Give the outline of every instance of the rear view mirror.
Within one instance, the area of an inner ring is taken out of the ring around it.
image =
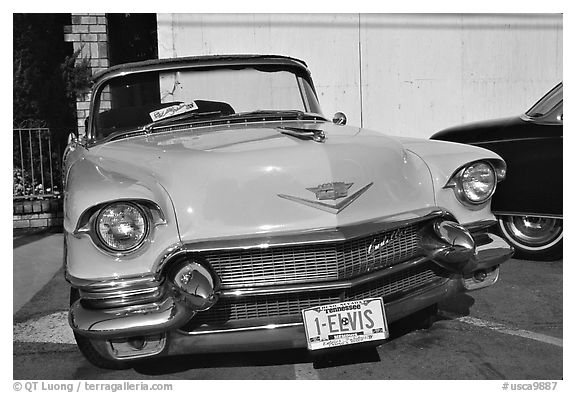
[[[333,120],[332,120],[334,124],[341,125],[345,125],[347,121],[346,115],[344,113],[340,112],[336,112],[334,115]]]

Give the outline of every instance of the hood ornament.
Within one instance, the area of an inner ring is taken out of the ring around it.
[[[331,204],[283,194],[278,194],[279,197],[285,199],[335,214],[339,213],[357,199],[373,185],[373,182],[363,187],[349,196],[348,195],[348,190],[354,183],[336,182],[332,182],[319,185],[319,186],[306,189],[315,193],[317,200],[333,200],[345,198],[334,204]]]

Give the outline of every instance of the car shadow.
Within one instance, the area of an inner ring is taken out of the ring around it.
[[[443,319],[451,319],[445,315],[451,315],[459,317],[464,316],[470,315],[470,310],[475,303],[475,299],[466,293],[459,293],[439,303],[439,307],[440,311],[438,318]]]
[[[368,348],[358,348],[345,351],[335,351],[329,354],[318,355],[311,353],[306,349],[290,349],[271,351],[205,354],[199,355],[182,355],[165,358],[160,363],[157,359],[144,362],[135,366],[134,370],[138,373],[149,376],[159,376],[182,372],[195,369],[272,366],[293,365],[305,363],[311,363],[315,369],[334,367],[354,364],[379,362],[380,358],[375,347]]]

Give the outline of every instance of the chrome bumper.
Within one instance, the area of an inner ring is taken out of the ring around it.
[[[142,305],[136,305],[118,308],[100,309],[90,309],[83,306],[81,300],[76,301],[70,309],[69,318],[70,325],[75,332],[88,337],[99,338],[113,338],[155,334],[177,329],[182,326],[193,317],[195,313],[171,295],[171,291],[165,291],[165,297],[158,301]],[[504,240],[494,234],[483,234],[482,244],[478,245],[472,258],[475,268],[465,275],[456,275],[450,280],[447,288],[439,291],[435,288],[424,298],[432,299],[431,304],[438,301],[456,290],[474,290],[494,284],[498,278],[498,271],[497,267],[511,257],[513,250]],[[406,315],[430,304],[420,301],[424,295],[420,294],[416,297],[407,297],[398,302],[399,306],[394,303],[390,303],[389,309],[391,319],[396,315]],[[336,286],[341,287],[350,287],[367,280],[363,278],[343,282],[327,283],[323,289],[332,289]],[[380,271],[372,274],[374,280],[384,274],[392,274],[395,269],[388,271]],[[476,273],[480,271],[487,273],[483,280],[479,280]],[[285,293],[294,292],[296,287],[283,287]],[[312,289],[322,290],[321,285]],[[252,330],[241,333],[253,334]],[[233,291],[227,296],[234,296]],[[419,259],[420,263],[427,259]]]
[[[192,309],[196,302],[210,300],[216,292],[221,297],[236,297],[309,292],[351,288],[396,272],[431,260],[452,273],[450,277],[408,294],[400,299],[386,303],[385,308],[388,321],[393,322],[438,302],[458,292],[482,288],[494,284],[498,278],[500,265],[512,256],[514,250],[500,237],[482,231],[472,234],[465,228],[453,222],[440,219],[432,222],[422,234],[421,246],[425,256],[347,280],[252,288],[240,290],[218,290],[218,286],[204,288],[205,296],[187,300],[182,296],[182,288],[176,288],[174,278],[158,282],[157,277],[137,277],[102,283],[85,282],[66,277],[82,293],[82,299],[75,302],[70,309],[69,322],[74,332],[92,339],[101,353],[114,359],[127,360],[138,357],[190,353],[224,352],[306,347],[304,328],[299,317],[272,325],[242,325],[231,323],[217,330],[204,328],[191,331],[179,330],[202,308]],[[142,337],[155,341],[154,351],[138,354],[130,351],[123,357],[114,355],[113,345],[120,349],[127,338]],[[195,273],[202,272],[202,267],[193,261]],[[137,304],[136,299],[147,299],[144,304]],[[211,273],[206,270],[203,274],[209,280]],[[85,307],[83,302],[89,302],[92,307]]]
[[[514,252],[514,248],[511,246],[504,240],[498,236],[490,233],[485,233],[474,236],[477,245],[475,254],[473,257],[475,264],[475,271],[490,268],[494,266],[499,265],[511,258]]]
[[[169,356],[179,354],[257,351],[297,348],[306,348],[307,345],[303,322],[258,326],[243,328],[234,328],[216,331],[186,332],[179,330],[169,332],[167,338],[167,344],[162,354]],[[463,290],[462,279],[449,279],[441,285],[414,293],[404,298],[394,301],[385,304],[386,318],[389,324],[434,304],[445,298]]]
[[[69,323],[72,329],[77,333],[90,338],[117,338],[162,333],[185,324],[195,314],[187,309],[183,303],[176,301],[170,296],[160,301],[142,305],[121,308],[101,309],[90,309],[83,306],[80,299],[71,306],[69,313]]]

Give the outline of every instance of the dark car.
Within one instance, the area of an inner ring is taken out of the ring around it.
[[[507,179],[498,185],[498,191],[494,196],[492,203],[493,213],[498,217],[499,229],[506,238],[516,249],[516,256],[533,259],[548,260],[559,259],[562,255],[563,232],[562,183],[563,165],[563,84],[559,83],[523,115],[507,118],[480,122],[449,128],[434,134],[431,139],[457,142],[475,145],[492,150],[504,158],[507,164]]]

